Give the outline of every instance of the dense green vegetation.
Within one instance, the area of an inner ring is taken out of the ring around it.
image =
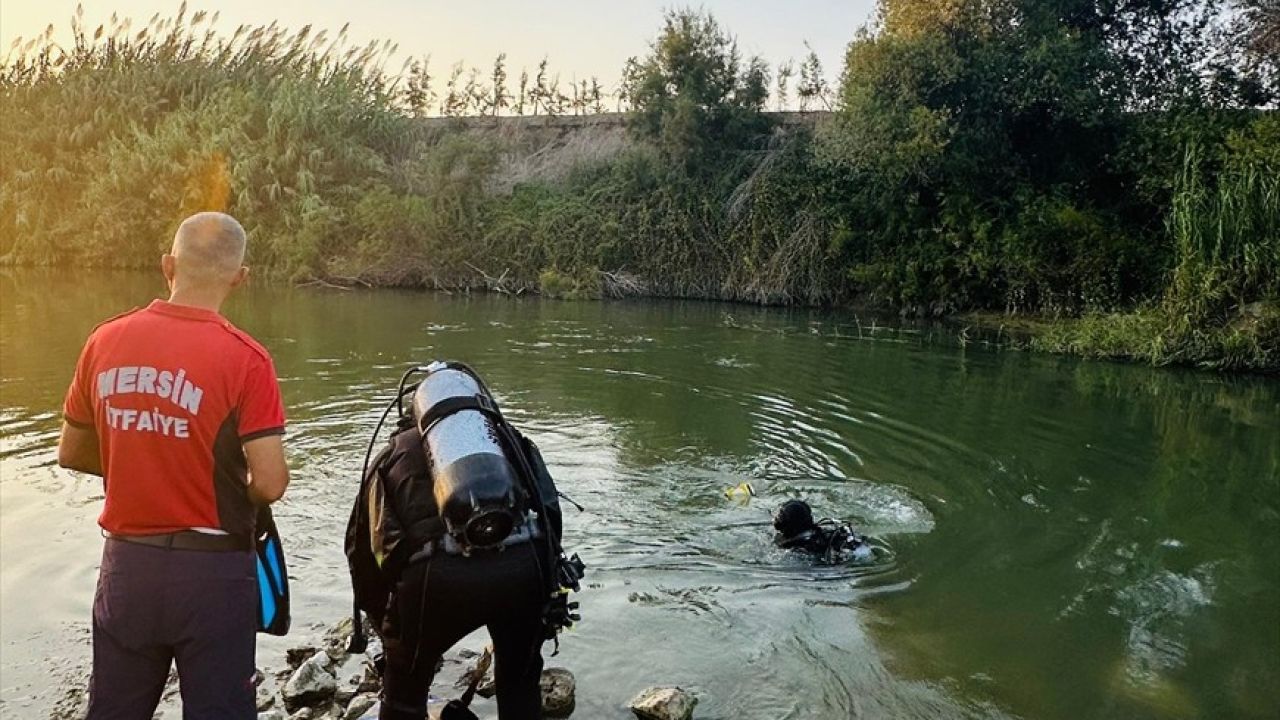
[[[13,50],[0,69],[0,258],[7,263],[150,267],[180,218],[199,208],[225,209],[241,218],[253,235],[252,263],[293,280],[543,292],[576,297],[640,293],[784,303],[875,303],[920,316],[982,310],[1056,317],[1038,347],[1091,355],[1269,370],[1280,368],[1280,119],[1271,107],[1280,99],[1280,13],[1267,0],[933,0],[881,0],[877,21],[853,38],[834,93],[813,53],[796,68],[740,56],[732,36],[711,18],[693,11],[670,12],[646,56],[629,60],[618,92],[608,94],[595,79],[564,88],[546,64],[512,82],[501,55],[489,73],[455,67],[439,93],[425,59],[412,59],[398,75],[384,71],[390,47],[347,47],[343,36],[266,27],[218,33],[205,13],[159,20],[136,32],[123,21],[91,32],[76,22],[74,43],[64,51],[46,35]],[[589,114],[624,109],[626,133],[603,121],[564,135],[421,116]],[[764,110],[787,103],[792,90],[802,108],[833,110],[790,123]]]

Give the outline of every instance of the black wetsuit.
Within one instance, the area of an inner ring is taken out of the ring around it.
[[[496,697],[501,720],[535,720],[541,717],[540,679],[543,663],[540,650],[543,641],[542,602],[543,584],[534,552],[546,553],[531,541],[499,551],[475,551],[468,557],[438,553],[429,559],[408,565],[390,601],[389,611],[382,628],[386,663],[380,720],[420,720],[425,717],[428,693],[440,656],[458,641],[480,627],[488,628],[494,649]]]
[[[821,558],[827,561],[833,561],[851,554],[856,557],[870,550],[865,537],[856,533],[847,525],[834,525],[818,524],[809,529],[789,537],[778,535],[775,540],[779,547],[804,552]]]
[[[415,559],[407,562],[392,593],[380,629],[384,644],[386,663],[380,720],[420,720],[425,717],[429,690],[440,656],[458,641],[480,627],[488,628],[494,649],[494,670],[498,710],[502,720],[537,719],[541,711],[539,683],[543,662],[540,652],[544,637],[542,617],[545,587],[538,563],[547,556],[543,540],[525,541],[502,550],[474,551],[468,556],[444,553],[439,542],[429,557],[422,557],[412,531],[424,518],[436,515],[428,468],[418,432],[410,427],[392,438],[390,452],[378,462],[374,471],[384,473],[384,486],[405,530],[405,539],[394,552],[412,554]]]

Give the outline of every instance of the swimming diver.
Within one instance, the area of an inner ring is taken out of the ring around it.
[[[866,536],[857,533],[847,524],[841,524],[829,519],[815,522],[810,506],[802,500],[792,499],[783,503],[773,515],[773,526],[776,532],[774,541],[780,548],[807,553],[828,563],[849,560],[863,562],[873,559],[874,554]]]

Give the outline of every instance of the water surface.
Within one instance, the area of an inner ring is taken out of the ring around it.
[[[252,287],[228,305],[226,315],[261,340],[275,355],[289,415],[288,449],[295,482],[276,512],[291,564],[295,609],[294,635],[259,642],[259,665],[278,669],[287,644],[313,638],[349,610],[350,597],[341,540],[369,433],[403,367],[433,358],[461,359],[479,368],[511,418],[540,445],[561,487],[588,509],[567,516],[567,544],[590,565],[582,626],[565,637],[558,663],[579,676],[578,717],[626,719],[625,700],[648,684],[678,683],[697,692],[701,718],[1265,718],[1280,708],[1280,384],[1269,380],[1095,363],[937,342],[931,331],[889,327],[847,314],[673,302],[565,303],[528,298]],[[53,463],[60,403],[81,343],[95,322],[160,295],[159,275],[101,275],[87,279],[25,270],[1,276],[0,397],[0,716],[44,716],[83,678],[89,661],[88,619],[101,542],[95,522],[101,503],[100,481],[61,470]],[[794,495],[879,537],[889,553],[866,567],[817,567],[771,548],[767,525],[772,508]],[[746,504],[727,500],[723,490],[747,479],[760,495]]]

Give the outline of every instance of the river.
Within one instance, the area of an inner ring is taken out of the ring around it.
[[[571,668],[579,678],[577,718],[627,718],[624,701],[648,684],[675,683],[697,692],[699,718],[1274,718],[1280,703],[1280,383],[1274,380],[1090,362],[939,341],[937,331],[890,325],[845,313],[670,301],[576,303],[500,296],[268,288],[261,282],[231,300],[224,312],[269,347],[276,360],[289,416],[287,442],[294,483],[276,512],[291,565],[295,628],[290,638],[259,641],[259,665],[278,670],[288,644],[313,638],[350,610],[342,537],[368,436],[402,369],[433,358],[461,359],[478,367],[511,419],[540,445],[561,488],[587,509],[566,511],[567,545],[588,563],[582,621],[549,664]],[[0,424],[0,716],[43,717],[86,677],[89,615],[101,543],[95,520],[101,506],[100,481],[59,469],[54,461],[61,400],[81,343],[95,323],[163,293],[158,274],[100,274],[9,271],[2,276]],[[768,519],[781,500],[797,496],[877,537],[888,552],[872,566],[820,567],[772,548]],[[725,488],[750,480],[759,495],[747,502],[725,498]]]

